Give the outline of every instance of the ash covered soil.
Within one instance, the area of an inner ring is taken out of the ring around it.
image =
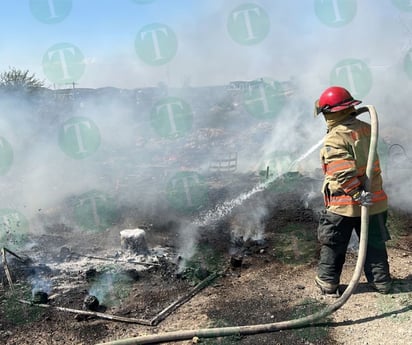
[[[145,229],[150,255],[145,257],[126,255],[120,249],[119,227],[114,227],[102,233],[81,233],[63,224],[54,224],[32,240],[37,245],[17,255],[31,258],[30,262],[22,263],[11,255],[7,255],[9,268],[13,279],[14,292],[10,287],[2,269],[0,324],[0,343],[10,345],[37,344],[97,344],[130,337],[201,328],[261,324],[293,319],[311,314],[334,302],[333,298],[320,295],[313,282],[318,254],[316,236],[318,200],[314,199],[311,206],[292,193],[278,194],[276,200],[270,200],[271,190],[262,194],[270,204],[268,216],[264,217],[262,237],[255,239],[244,239],[233,234],[233,230],[245,224],[256,201],[252,199],[222,220],[200,229],[195,252],[189,261],[179,256],[179,239],[176,218],[161,222],[154,219],[133,224]],[[392,275],[395,280],[393,294],[381,295],[371,290],[362,278],[356,292],[340,310],[311,327],[265,334],[170,342],[170,344],[251,344],[406,344],[412,339],[411,321],[412,317],[412,238],[410,214],[391,209],[388,222],[393,238],[388,244]],[[98,296],[100,303],[97,312],[140,321],[150,321],[159,316],[157,325],[145,325],[140,322],[125,322],[74,312],[85,309],[84,302],[89,293]],[[48,291],[47,308],[21,303],[33,299],[33,277],[47,277],[50,284],[37,287]],[[356,249],[348,253],[341,284],[349,283],[356,260]],[[169,312],[165,312],[173,303],[186,296],[215,272],[219,275]],[[144,260],[144,265],[131,262]]]

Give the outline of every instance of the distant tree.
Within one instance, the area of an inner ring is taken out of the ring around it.
[[[34,74],[30,74],[28,70],[22,70],[14,68],[9,68],[9,71],[4,72],[0,73],[0,88],[6,91],[33,91],[41,88],[44,86],[44,82],[36,78]]]

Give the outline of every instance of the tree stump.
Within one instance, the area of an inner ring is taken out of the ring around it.
[[[148,254],[148,248],[145,237],[146,232],[142,229],[137,228],[135,229],[125,229],[120,232],[121,241],[121,245],[122,249],[126,250],[135,254]]]

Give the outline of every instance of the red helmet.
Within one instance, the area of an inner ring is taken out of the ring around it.
[[[333,86],[326,89],[321,95],[318,101],[318,108],[317,106],[318,113],[322,112],[327,113],[335,112],[343,110],[353,106],[359,105],[362,102],[354,99],[349,92],[349,91],[342,87],[337,86]]]

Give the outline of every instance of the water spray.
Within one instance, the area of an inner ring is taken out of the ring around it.
[[[301,318],[273,323],[253,325],[201,329],[169,332],[162,334],[142,336],[98,344],[99,345],[128,345],[168,343],[166,342],[189,340],[195,337],[200,338],[212,338],[230,336],[239,336],[252,335],[262,333],[277,332],[283,330],[301,328],[316,324],[317,322],[336,311],[344,305],[350,297],[358,285],[365,261],[368,240],[369,210],[367,206],[361,206],[361,229],[359,243],[359,250],[356,265],[351,280],[343,293],[334,303],[311,315]],[[366,172],[366,178],[364,189],[369,192],[373,173],[373,163],[377,147],[378,131],[378,120],[375,107],[368,105],[357,110],[358,114],[365,112],[369,112],[371,119],[371,137]],[[236,200],[243,201],[267,187],[268,181],[257,186],[249,192],[243,194],[226,205],[229,211],[222,211],[221,216],[225,215],[238,204]],[[310,153],[307,153],[297,159],[295,162],[303,159]],[[315,150],[318,143],[307,152]],[[275,180],[274,176],[270,181]],[[210,218],[203,218],[204,221]]]
[[[281,177],[282,173],[277,173],[258,184],[250,190],[239,195],[237,198],[221,203],[214,208],[199,216],[193,223],[198,226],[205,226],[217,221],[228,215],[234,208],[242,204],[254,195],[266,189],[270,184],[276,180]],[[322,145],[323,139],[314,145],[306,152],[299,157],[290,164],[289,171],[298,163],[304,159]]]
[[[213,208],[201,214],[186,227],[193,233],[196,229],[210,225],[217,222],[231,213],[233,209],[239,206],[256,194],[263,191],[271,185],[276,180],[281,177],[284,172],[279,171],[271,176],[269,176],[269,167],[267,167],[265,180],[259,183],[249,191],[241,193],[239,196],[233,199],[220,203]],[[296,164],[303,160],[323,144],[323,139],[322,139],[314,145],[307,151],[291,163],[286,171],[291,171]],[[182,261],[182,265],[184,265],[184,261]]]

